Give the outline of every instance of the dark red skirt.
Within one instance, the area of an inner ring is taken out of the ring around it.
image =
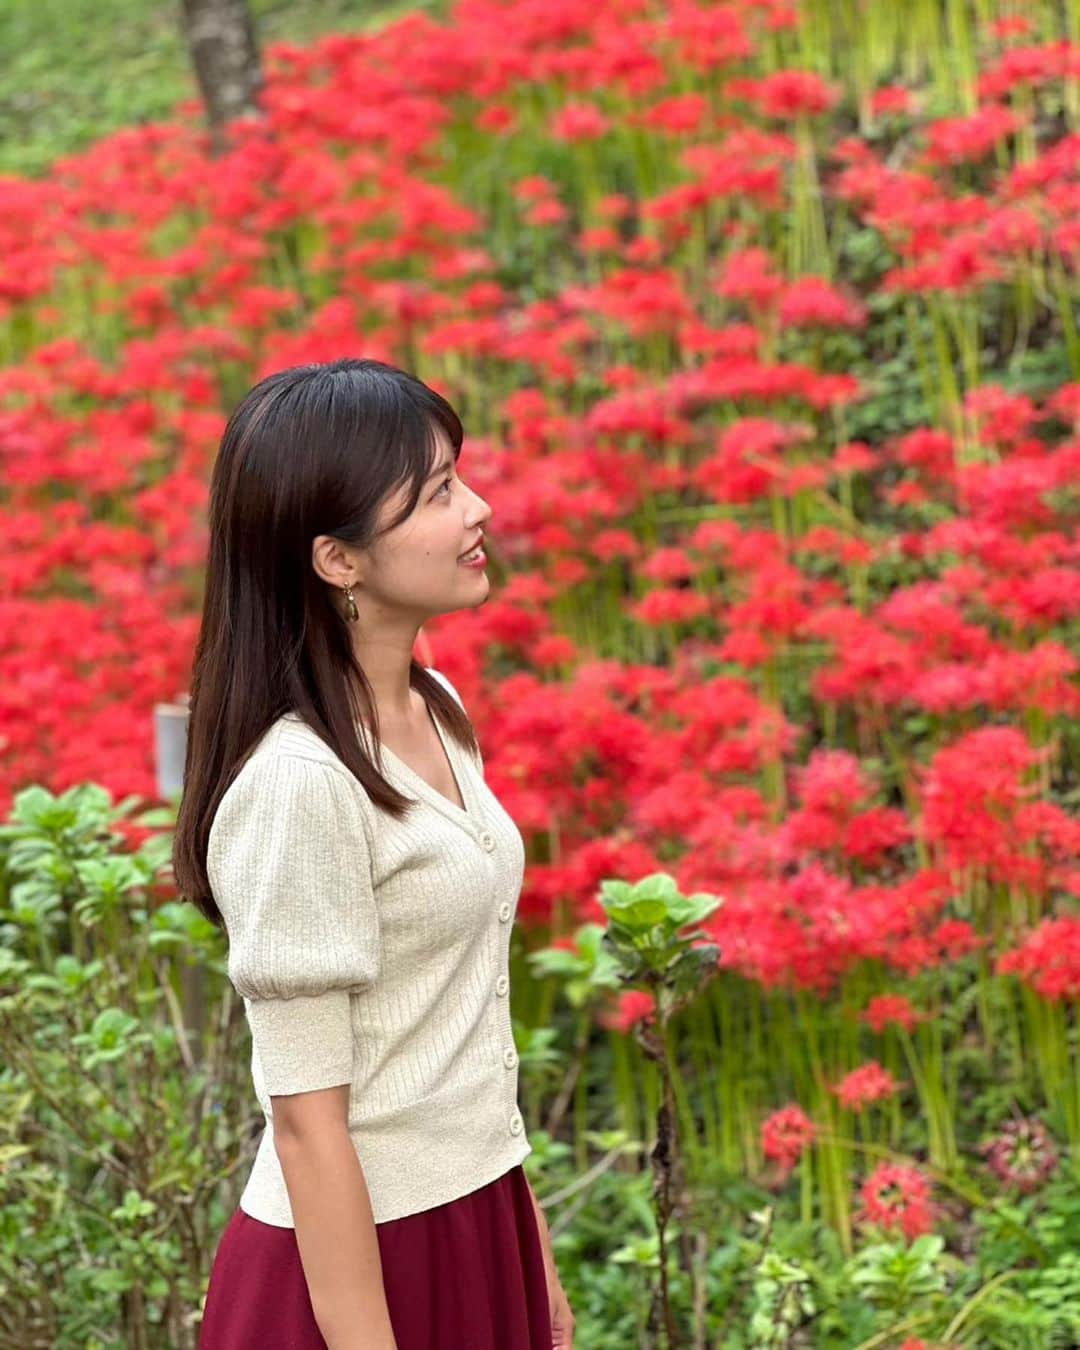
[[[452,1202],[376,1225],[385,1290],[398,1350],[551,1350],[552,1334],[542,1245],[523,1167],[519,1164],[497,1180]],[[198,1345],[200,1350],[327,1350],[315,1319],[293,1229],[264,1224],[237,1208],[223,1232],[212,1267]]]

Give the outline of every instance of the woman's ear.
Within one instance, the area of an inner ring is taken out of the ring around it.
[[[332,536],[320,535],[315,538],[312,545],[311,561],[316,574],[329,585],[340,588],[346,585],[363,587],[368,565],[367,550],[353,549]]]

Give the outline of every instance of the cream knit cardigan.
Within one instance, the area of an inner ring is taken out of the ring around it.
[[[342,762],[296,713],[288,713],[270,726],[223,796],[210,829],[207,873],[229,937],[228,977],[244,1001],[252,1042],[251,1073],[266,1123],[239,1207],[271,1226],[294,1227],[291,1206],[273,1138],[272,1098],[349,1083],[348,1128],[369,1189],[376,1224],[454,1200],[500,1177],[532,1151],[517,1102],[518,1062],[510,1021],[508,951],[525,862],[522,836],[484,780],[482,759],[466,752],[433,718],[466,806],[463,811],[382,745],[387,779],[417,802],[401,822],[378,810]],[[456,698],[460,699],[444,675],[431,671]]]

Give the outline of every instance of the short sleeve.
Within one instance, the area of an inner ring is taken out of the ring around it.
[[[448,691],[465,712],[463,701],[456,689],[447,677],[435,668],[425,668],[427,672],[441,684]],[[483,759],[479,749],[471,753],[482,776],[483,774]]]
[[[248,1022],[268,1095],[287,1095],[352,1082],[353,1056],[350,993],[374,982],[379,966],[380,935],[366,825],[358,792],[341,769],[319,760],[280,753],[249,759],[222,798],[210,832],[208,871],[212,892],[224,920],[229,941],[227,973],[235,989],[248,1000]]]

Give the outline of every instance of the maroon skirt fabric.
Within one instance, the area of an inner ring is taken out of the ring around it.
[[[452,1202],[376,1225],[385,1288],[397,1350],[551,1350],[552,1334],[542,1245],[523,1167],[519,1164],[497,1180]],[[293,1229],[264,1224],[237,1208],[223,1232],[212,1266],[198,1345],[200,1350],[327,1350],[315,1319]]]

